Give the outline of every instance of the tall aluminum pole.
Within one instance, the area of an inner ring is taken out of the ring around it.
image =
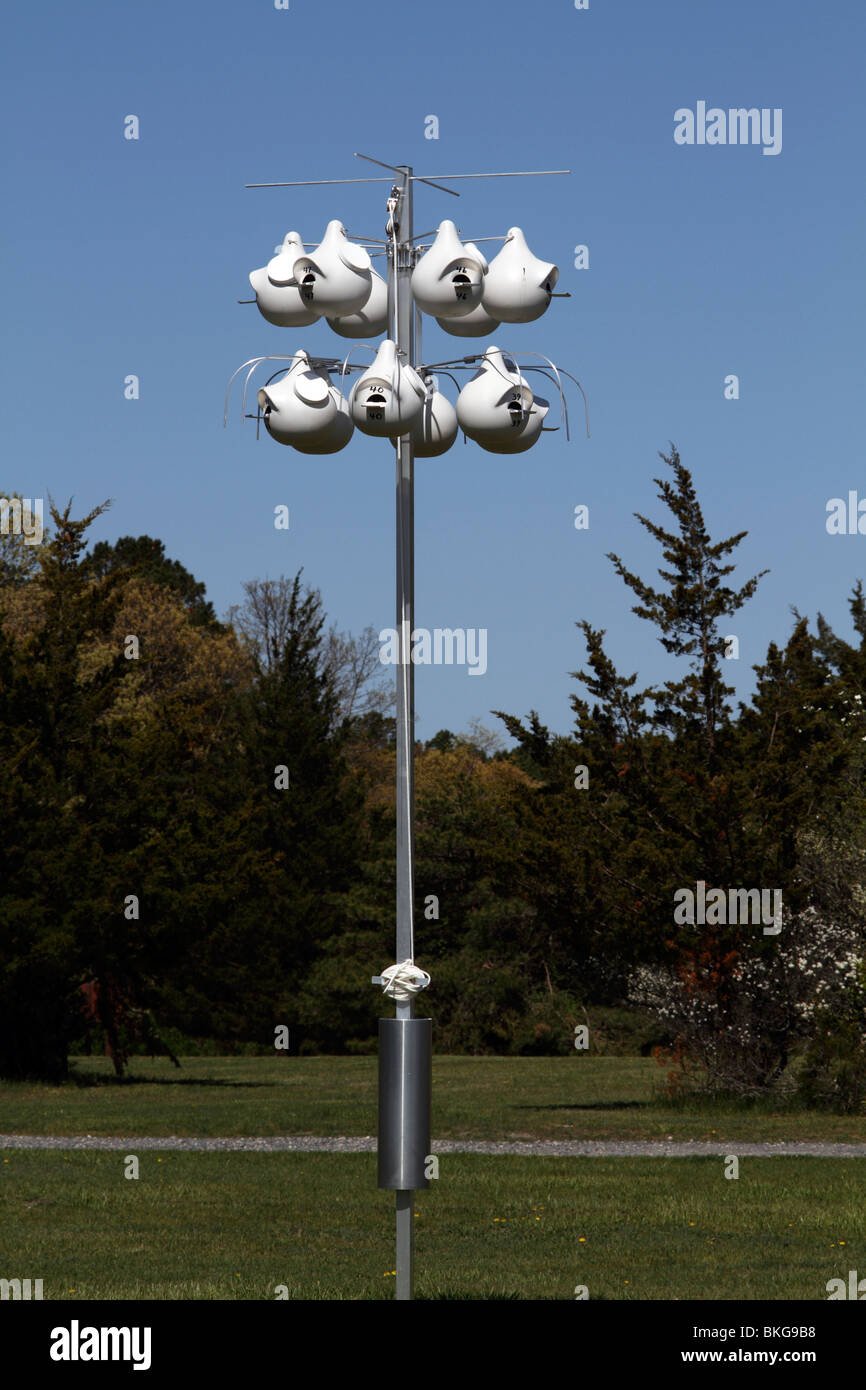
[[[405,1301],[413,1297],[414,1221],[414,1190],[429,1187],[426,1150],[430,1147],[430,1113],[432,1082],[432,1030],[428,1019],[414,1019],[411,996],[404,1002],[396,1000],[396,1019],[379,1019],[379,1187],[396,1191],[396,1298]],[[411,659],[414,612],[414,453],[410,434],[396,440],[396,610],[399,649],[397,701],[396,818],[396,963],[414,960],[414,667]],[[420,344],[422,315],[413,302],[410,283],[415,261],[413,205],[413,169],[409,166],[394,166],[371,159],[395,174],[389,206],[394,231],[388,230],[388,321],[400,364],[415,367]],[[247,187],[291,187],[330,183],[388,182],[384,178],[253,183]],[[505,173],[437,176],[450,178],[511,177],[570,171],[526,171],[522,174]],[[460,195],[427,177],[418,179],[455,196]],[[385,984],[379,976],[372,983]]]
[[[396,615],[400,657],[397,673],[396,902],[396,961],[414,960],[414,667],[410,656],[414,621],[414,456],[410,435],[399,437],[396,450]],[[415,317],[410,285],[413,262],[413,186],[410,166],[400,166],[397,178],[396,245],[389,287],[398,359],[402,364],[415,365]],[[414,1251],[414,1191],[396,1190],[396,1299],[413,1299]],[[412,1000],[396,1004],[397,1019],[412,1019]]]

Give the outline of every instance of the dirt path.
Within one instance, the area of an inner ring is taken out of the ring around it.
[[[434,1153],[577,1157],[724,1157],[732,1154],[741,1157],[772,1157],[787,1156],[849,1158],[866,1157],[866,1143],[807,1142],[603,1141],[434,1141],[431,1146]],[[375,1137],[327,1137],[301,1136],[246,1138],[123,1137],[82,1135],[57,1136],[0,1134],[0,1149],[133,1151],[140,1150],[184,1151],[295,1152],[376,1152]]]

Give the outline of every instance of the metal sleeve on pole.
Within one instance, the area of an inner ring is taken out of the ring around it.
[[[379,1079],[378,1188],[401,1191],[425,1189],[430,1186],[426,1171],[431,1142],[432,1042],[432,1025],[429,1019],[379,1018]]]

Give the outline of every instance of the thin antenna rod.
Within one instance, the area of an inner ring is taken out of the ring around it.
[[[386,162],[380,161],[374,158],[355,151],[353,157],[362,159],[377,165],[377,166],[389,169],[398,174],[402,174],[403,170]]]
[[[455,190],[450,189],[439,183],[433,181],[429,179],[419,178],[416,177],[412,182],[419,181],[435,188],[440,191],[443,191],[453,196],[459,197],[461,195]]]
[[[356,152],[354,157],[360,158],[373,163],[381,167],[391,169],[402,177],[403,171],[399,168],[360,153]],[[430,179],[419,176],[415,176],[415,180],[424,182],[430,185],[453,196],[461,196],[454,190],[449,189],[439,184],[433,183]]]
[[[384,178],[361,178],[357,179],[343,179],[261,182],[244,184],[244,188],[261,188],[315,186],[385,182],[391,181]],[[571,170],[547,170],[545,171],[520,171],[496,173],[458,174],[439,175],[434,177],[452,179],[513,177],[559,175],[571,174]],[[433,177],[419,176],[415,175],[412,180],[426,183],[454,196],[461,196],[454,190],[449,189],[434,181]],[[356,155],[361,158],[370,159],[367,155]],[[381,161],[371,160],[370,162],[381,164]],[[381,165],[390,169],[395,166]]]
[[[419,181],[435,188],[440,191],[443,191],[453,196],[457,197],[462,196],[455,190],[449,189],[443,185],[428,179],[422,179],[416,178],[411,181]]]
[[[518,177],[531,176],[563,175],[570,174],[572,170],[544,170],[542,171],[521,171],[494,173],[462,174],[451,174],[431,176],[414,176],[415,180],[420,179],[428,183],[432,178],[455,179],[482,178]]]
[[[287,181],[244,184],[245,188],[297,187],[302,186],[320,186],[325,185],[392,182],[384,178],[367,178],[365,179],[337,179],[302,181]]]

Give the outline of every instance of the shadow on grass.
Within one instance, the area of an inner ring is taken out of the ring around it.
[[[517,1104],[508,1108],[533,1111],[558,1110],[606,1111],[644,1109],[649,1109],[650,1102],[634,1101],[597,1101],[586,1103],[557,1103],[538,1105],[529,1105]]]
[[[552,1297],[537,1299],[529,1299],[524,1295],[514,1292],[485,1292],[474,1293],[446,1291],[430,1294],[424,1294],[416,1293],[414,1301],[532,1301],[563,1301]],[[602,1295],[595,1296],[593,1302],[612,1301]]]
[[[168,1077],[162,1078],[132,1075],[118,1076],[114,1074],[80,1073],[70,1068],[68,1082],[79,1088],[147,1086],[190,1087],[211,1087],[253,1089],[272,1088],[280,1085],[279,1082],[236,1081],[218,1078],[197,1077]]]

